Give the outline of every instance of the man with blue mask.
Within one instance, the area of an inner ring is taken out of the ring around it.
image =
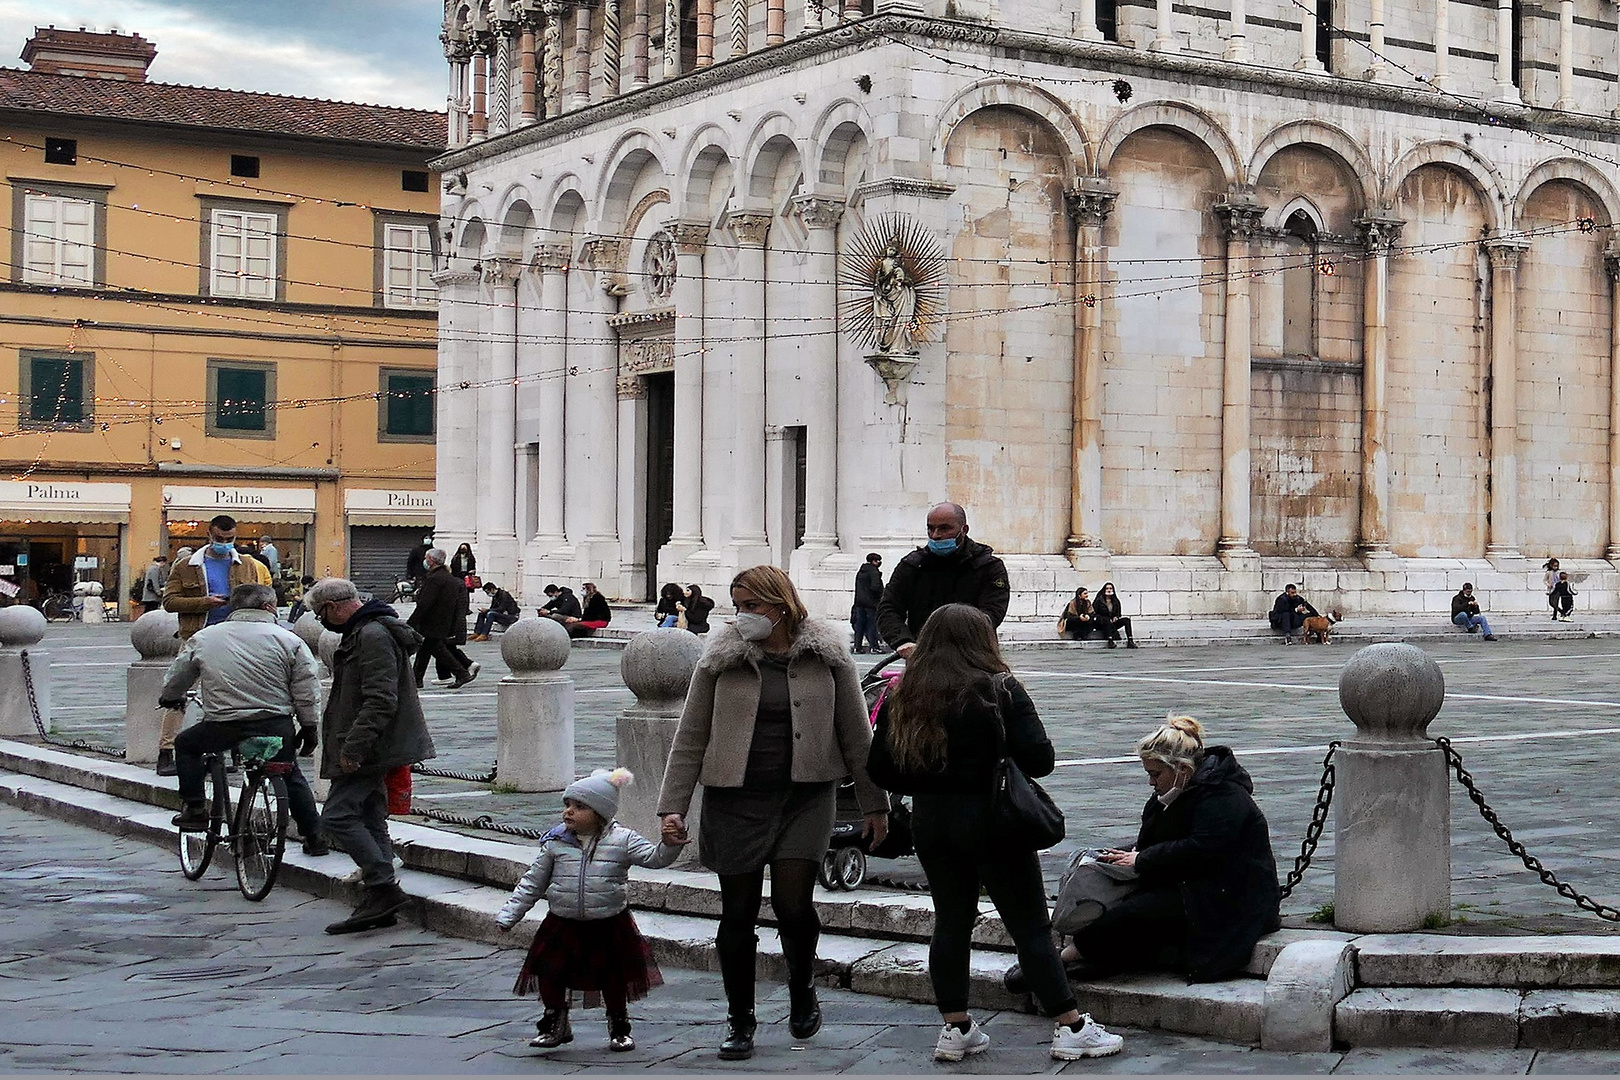
[[[998,627],[1006,615],[1010,597],[1006,567],[988,546],[970,539],[966,511],[959,504],[944,502],[932,507],[927,518],[928,543],[901,558],[883,592],[878,611],[878,627],[884,639],[903,657],[909,657],[921,627],[934,610],[949,603],[964,603],[981,609]]]

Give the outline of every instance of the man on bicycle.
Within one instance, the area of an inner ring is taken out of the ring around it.
[[[295,752],[308,756],[315,749],[321,689],[316,661],[302,640],[278,624],[275,591],[267,585],[250,583],[236,586],[229,595],[230,613],[224,620],[196,631],[169,667],[159,706],[181,709],[187,690],[199,680],[204,721],[180,733],[174,742],[178,784],[185,809],[172,822],[183,831],[206,831],[209,811],[204,792],[204,755],[230,750],[246,739],[258,736],[279,736],[284,742],[275,760],[295,762],[287,779],[289,809],[305,839],[306,853],[326,854],[312,791],[296,765]]]

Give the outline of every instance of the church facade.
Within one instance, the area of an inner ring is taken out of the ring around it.
[[[663,581],[695,582],[720,595],[737,568],[768,561],[786,567],[821,613],[847,615],[853,572],[870,550],[894,559],[921,541],[926,507],[946,498],[968,507],[972,534],[1007,558],[1017,616],[1055,615],[1076,585],[1114,581],[1133,615],[1257,613],[1290,580],[1325,610],[1444,614],[1465,579],[1494,611],[1544,608],[1540,564],[1550,555],[1584,578],[1582,607],[1613,607],[1620,556],[1620,347],[1615,7],[1606,1],[1221,0],[1210,6],[1104,0],[849,0],[844,6],[764,0],[454,2],[445,10],[451,149],[442,159],[437,542],[474,544],[486,580],[517,583],[529,599],[547,582],[593,580],[611,597],[646,599]]]

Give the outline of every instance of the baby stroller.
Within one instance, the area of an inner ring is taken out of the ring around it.
[[[853,779],[847,777],[838,784],[835,824],[828,849],[818,873],[819,884],[830,890],[854,890],[862,884],[867,872],[867,854],[862,841],[864,818],[856,796]],[[898,653],[891,653],[881,660],[863,676],[862,685],[870,721],[874,726],[879,707],[898,682],[901,673],[884,670],[900,657]],[[893,833],[883,846],[882,856],[890,859],[913,854],[909,832],[904,837]],[[909,820],[909,811],[897,797],[891,795],[891,829],[898,820]]]

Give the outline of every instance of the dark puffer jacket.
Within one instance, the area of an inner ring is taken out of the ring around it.
[[[442,566],[437,566],[427,574],[417,590],[415,607],[409,619],[409,626],[424,638],[454,640],[458,626],[465,632],[465,617],[469,603],[465,585]]]
[[[412,652],[422,643],[419,635],[399,620],[393,608],[375,599],[362,606],[344,625],[342,639],[334,657],[333,680],[322,723],[322,754],[320,776],[331,779],[344,775],[340,762],[343,756],[367,769],[386,769],[415,763],[437,756],[424,718],[410,665]]]
[[[966,538],[956,551],[944,556],[932,554],[925,545],[909,553],[898,562],[877,606],[880,635],[891,647],[915,641],[929,615],[948,603],[965,603],[981,610],[999,627],[1007,612],[1010,596],[1006,567],[988,546]]]
[[[1258,939],[1279,927],[1280,896],[1267,821],[1252,797],[1253,783],[1227,747],[1213,745],[1183,792],[1166,808],[1155,798],[1148,799],[1137,843],[1135,867],[1145,888],[1179,886],[1188,919],[1186,950],[1189,978],[1194,982],[1218,980],[1244,967]]]

